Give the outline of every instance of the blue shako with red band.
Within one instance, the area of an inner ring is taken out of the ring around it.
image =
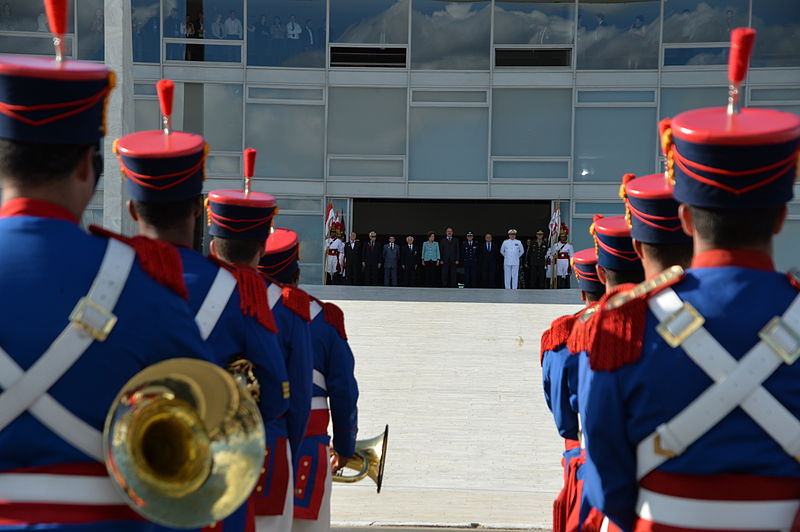
[[[650,244],[688,243],[692,240],[682,229],[678,213],[679,203],[673,198],[671,186],[663,174],[650,175],[637,178],[632,174],[624,174],[620,194],[626,204],[626,219],[631,229],[631,237],[638,241]]]
[[[127,189],[130,198],[141,202],[162,203],[184,200],[200,195],[202,191],[207,144],[201,135],[171,130],[170,123],[173,101],[174,83],[170,80],[161,80],[156,84],[165,125],[164,129],[139,132],[124,136],[114,143],[114,151],[117,155],[122,171],[128,181]]]
[[[800,146],[800,117],[793,114],[770,109],[738,108],[738,95],[746,74],[755,31],[748,28],[740,28],[732,31],[731,58],[729,73],[731,88],[728,107],[706,108],[684,112],[671,119],[665,119],[659,124],[663,150],[667,158],[667,171],[674,184],[674,196],[677,201],[702,208],[733,209],[751,209],[784,205],[792,199]]]
[[[642,269],[641,261],[634,250],[631,235],[631,230],[624,216],[606,217],[595,215],[590,231],[593,235],[595,242],[597,254],[597,263],[607,269],[619,271],[630,271]]]
[[[110,93],[115,84],[114,74],[101,64],[73,61],[58,62],[52,58],[16,56],[0,57],[0,138],[21,142],[28,142],[40,144],[69,144],[76,145],[97,143],[105,134],[105,107]]]
[[[265,254],[261,259],[259,265],[259,272],[282,283],[292,283],[295,273],[299,268],[299,242],[297,233],[288,229],[276,228],[267,241],[265,249]]]
[[[595,249],[590,248],[575,252],[572,258],[572,264],[578,284],[580,290],[593,293],[601,293],[605,292],[605,287],[600,281],[596,270],[597,260],[597,254]]]

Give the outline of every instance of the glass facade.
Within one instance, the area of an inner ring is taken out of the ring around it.
[[[656,121],[698,106],[726,105],[726,66],[730,29],[750,25],[759,31],[744,97],[744,105],[772,107],[800,114],[800,3],[783,0],[664,0],[625,1],[461,0],[131,0],[134,100],[132,116],[136,130],[158,128],[161,120],[153,83],[163,75],[176,81],[175,127],[203,134],[211,144],[207,161],[208,187],[240,183],[243,147],[258,148],[255,189],[277,195],[283,207],[277,223],[301,231],[305,282],[321,281],[323,217],[326,203],[334,201],[350,228],[350,198],[427,198],[560,200],[565,217],[573,222],[571,237],[578,248],[590,244],[586,234],[593,212],[619,213],[617,190],[622,173],[649,174],[661,170]],[[24,0],[0,1],[0,52],[51,55],[53,46],[38,5]],[[68,56],[91,60],[103,60],[103,0],[74,1],[66,40]],[[361,66],[330,59],[340,49],[363,51]],[[787,227],[797,234],[800,206],[794,204]],[[103,206],[95,199],[90,218],[98,220]],[[796,252],[785,252],[778,262],[790,260],[800,263]]]

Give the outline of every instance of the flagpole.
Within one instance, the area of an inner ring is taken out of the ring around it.
[[[559,234],[561,226],[560,199],[555,200],[555,210],[558,214],[556,221],[555,231],[551,231],[551,241],[556,240],[550,244],[553,251],[551,257],[551,289],[557,288],[557,257],[558,253],[554,246],[559,240]]]

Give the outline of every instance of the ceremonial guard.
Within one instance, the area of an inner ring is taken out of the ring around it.
[[[500,249],[500,253],[504,259],[504,285],[506,289],[512,289],[516,290],[518,287],[520,258],[524,253],[524,249],[522,243],[516,239],[517,231],[511,228],[508,232],[508,239],[504,241]]]
[[[729,106],[688,111],[660,125],[674,197],[681,205],[679,215],[683,228],[694,237],[694,256],[691,269],[671,268],[631,290],[610,296],[595,315],[596,329],[588,345],[589,374],[584,422],[589,456],[598,474],[598,490],[593,499],[610,518],[626,530],[797,530],[798,524],[800,464],[797,384],[800,374],[796,360],[800,354],[800,279],[795,269],[787,275],[775,271],[771,255],[773,235],[780,231],[793,195],[800,136],[800,117],[767,109],[738,109],[738,98],[755,32],[741,27],[732,33]]]
[[[473,288],[478,286],[477,276],[478,264],[478,245],[474,240],[474,234],[471,232],[467,232],[465,241],[461,243],[461,257],[463,262],[465,275],[464,288]]]
[[[586,308],[578,313],[557,318],[541,338],[541,359],[544,395],[547,404],[553,415],[559,434],[565,441],[565,449],[562,462],[564,469],[564,486],[554,504],[553,513],[554,532],[575,531],[579,530],[582,493],[582,468],[585,458],[579,444],[578,397],[578,358],[567,349],[567,341],[577,320],[600,299],[605,290],[596,273],[597,257],[594,249],[586,249],[573,256],[573,266]],[[589,513],[585,509],[584,516]]]
[[[338,307],[312,297],[310,305],[312,343],[314,348],[313,394],[311,414],[307,430],[295,462],[294,532],[313,532],[330,530],[331,471],[343,466],[347,458],[354,456],[357,431],[357,407],[358,389],[354,374],[354,358],[347,342],[343,313]],[[284,229],[276,229],[270,240],[264,261],[282,269],[275,274],[278,281],[288,284],[297,284],[300,274],[297,262],[297,233]],[[333,457],[331,458],[328,424],[333,421]]]
[[[5,530],[149,530],[152,525],[125,504],[106,472],[102,432],[112,402],[129,379],[145,367],[175,356],[212,360],[185,301],[186,292],[177,251],[171,246],[144,238],[100,237],[87,235],[78,225],[103,170],[99,145],[104,133],[104,110],[115,77],[102,64],[63,60],[63,41],[68,19],[66,2],[51,2],[48,6],[51,30],[57,37],[57,60],[41,57],[1,56],[0,62],[3,111],[0,115],[0,170],[3,198],[0,214],[0,282],[5,312],[0,324],[0,525]]]
[[[339,237],[340,233],[338,229],[332,226],[328,237],[325,241],[326,258],[325,259],[326,284],[337,284],[340,277],[344,270],[344,257],[345,245]]]
[[[553,269],[556,276],[556,288],[569,288],[570,261],[571,257],[574,253],[574,249],[568,241],[568,230],[562,229],[559,235],[559,241],[553,244],[548,253],[550,268],[550,278],[552,283],[552,277]]]

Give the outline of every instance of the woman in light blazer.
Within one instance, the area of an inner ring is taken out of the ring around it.
[[[435,282],[437,267],[440,263],[441,256],[438,244],[435,240],[435,233],[432,231],[428,231],[428,240],[422,244],[422,260],[424,265],[425,283],[425,287],[433,287]]]

